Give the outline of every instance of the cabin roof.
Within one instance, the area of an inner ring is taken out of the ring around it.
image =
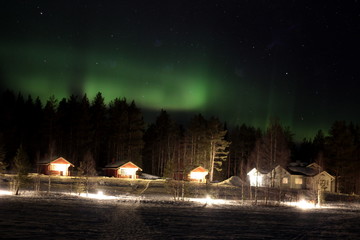
[[[201,172],[208,173],[208,170],[207,170],[201,166],[199,166],[194,169],[189,172]]]
[[[268,171],[264,169],[258,169],[255,167],[251,169],[247,174],[248,175],[252,174],[256,172],[261,173],[259,174],[265,175],[269,173],[271,171]]]
[[[105,168],[117,168],[115,169],[122,168],[133,168],[133,169],[135,168],[140,170],[141,171],[143,170],[135,164],[130,161],[126,162],[127,161],[119,161],[117,162],[111,163],[106,165]]]
[[[75,166],[64,158],[62,157],[58,157],[60,158],[57,158],[53,160],[44,160],[39,162],[38,164],[44,165],[55,164],[69,164],[73,167]]]
[[[331,178],[331,179],[335,179],[335,177],[330,174],[326,171],[323,171],[319,173],[314,176],[325,175]]]
[[[316,169],[308,167],[293,166],[289,166],[287,169],[291,175],[296,175],[313,176],[314,176],[319,172]]]

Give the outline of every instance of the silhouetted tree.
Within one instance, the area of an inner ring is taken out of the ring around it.
[[[128,147],[128,152],[127,154],[129,159],[135,163],[141,166],[142,164],[142,152],[144,145],[143,137],[144,135],[144,129],[145,125],[141,111],[136,105],[134,101],[132,101],[128,108]]]
[[[224,161],[226,161],[228,153],[228,149],[230,142],[224,139],[227,131],[224,128],[223,124],[216,118],[210,118],[207,125],[207,137],[208,135],[210,153],[209,160],[209,180],[213,182],[214,175],[214,171],[218,172],[222,171],[222,165]]]
[[[78,175],[85,178],[84,187],[87,194],[89,192],[90,186],[89,177],[95,176],[97,175],[96,168],[96,164],[91,152],[88,150],[85,154],[82,161],[80,161],[80,165],[78,168]]]
[[[287,167],[286,166],[290,160],[290,152],[288,139],[283,127],[281,125],[278,120],[272,120],[265,133],[263,137],[262,144],[262,158],[265,160],[263,168],[270,171],[279,165],[283,167]],[[275,172],[274,170],[270,176],[271,186],[274,186],[274,181],[277,176],[274,176]]]
[[[30,168],[30,164],[28,160],[27,156],[22,146],[20,146],[17,151],[16,155],[13,160],[13,168],[16,175],[14,179],[14,187],[15,195],[18,195],[19,193],[20,188],[28,181],[28,175]]]
[[[3,174],[6,169],[8,165],[6,164],[5,159],[6,153],[4,144],[2,134],[0,134],[0,175]]]
[[[162,109],[159,115],[156,120],[155,124],[148,129],[149,133],[147,137],[151,136],[152,138],[147,138],[147,150],[149,151],[148,147],[152,147],[151,153],[152,165],[151,169],[153,170],[153,173],[160,176],[173,177],[175,159],[179,150],[179,137],[178,128],[175,122],[172,120],[167,112]]]
[[[185,134],[186,153],[186,157],[185,162],[186,162],[186,166],[190,167],[194,167],[199,165],[203,165],[204,167],[209,168],[209,165],[204,165],[208,163],[210,151],[208,143],[207,134],[207,122],[205,118],[200,114],[194,116],[191,120],[189,125],[186,129]],[[192,169],[186,169],[187,171]]]
[[[157,170],[155,167],[155,158],[156,152],[155,148],[156,142],[155,143],[156,135],[156,128],[155,124],[150,124],[147,128],[144,134],[144,138],[143,161],[143,168],[144,172],[148,172],[154,174],[156,174]]]
[[[108,143],[109,151],[109,157],[110,157],[109,161],[121,161],[119,160],[126,161],[124,160],[132,161],[128,157],[128,144],[129,138],[128,134],[129,124],[129,119],[128,106],[125,99],[121,100],[117,98],[109,103],[109,111],[108,109],[109,117],[108,125],[109,127],[109,145]]]
[[[47,154],[49,159],[53,159],[56,154],[56,139],[58,138],[57,134],[58,132],[57,123],[56,118],[57,120],[57,108],[58,102],[55,97],[56,96],[51,96],[47,101],[43,111],[44,116],[43,121],[41,135],[42,133],[42,148],[45,154],[46,152]]]
[[[255,143],[258,138],[261,137],[261,131],[253,127],[243,124],[240,127],[235,125],[235,128],[231,130],[229,134],[230,138],[231,144],[229,148],[229,153],[227,165],[228,172],[227,177],[234,176],[238,176],[244,180],[246,179],[246,175],[248,170],[247,167],[248,163],[248,159],[255,146]]]
[[[329,135],[326,139],[325,147],[326,163],[326,167],[331,170],[335,174],[336,178],[336,191],[346,192],[349,193],[354,192],[356,188],[355,185],[356,180],[358,177],[358,173],[359,169],[357,168],[356,159],[356,137],[350,126],[344,121],[336,121],[330,128]]]
[[[107,162],[106,159],[107,146],[106,148],[107,138],[106,134],[107,132],[106,119],[106,115],[107,109],[102,95],[99,91],[95,97],[90,107],[90,113],[92,126],[91,135],[92,142],[91,147],[93,154],[95,160],[98,166],[105,166]]]

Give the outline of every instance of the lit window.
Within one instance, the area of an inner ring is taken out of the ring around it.
[[[288,178],[286,177],[285,176],[282,180],[282,184],[288,184]]]
[[[51,170],[56,171],[62,172],[66,172],[69,166],[67,165],[69,164],[51,164],[50,167]]]
[[[303,179],[301,178],[295,178],[295,184],[296,184],[300,185],[303,184]]]
[[[125,176],[133,175],[136,174],[136,170],[138,169],[123,168],[121,168],[120,171],[120,175]]]
[[[190,178],[193,179],[201,180],[204,179],[207,174],[207,172],[191,172],[190,174]]]
[[[250,182],[251,186],[262,186],[263,184],[263,180],[262,175],[257,175],[259,176],[253,175],[251,175],[250,178]]]

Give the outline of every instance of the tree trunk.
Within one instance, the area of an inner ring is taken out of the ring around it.
[[[48,195],[50,193],[51,187],[51,177],[49,174],[48,181]]]

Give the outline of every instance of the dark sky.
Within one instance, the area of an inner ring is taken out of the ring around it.
[[[133,100],[145,111],[158,111],[162,108],[174,113],[177,118],[190,116],[195,113],[202,113],[206,116],[214,115],[232,125],[245,123],[263,128],[270,117],[277,117],[294,131],[297,138],[312,137],[319,128],[327,131],[335,119],[360,123],[359,102],[359,72],[360,14],[358,1],[198,1],[99,1],[15,1],[3,2],[1,8],[0,67],[1,87],[39,96],[45,101],[52,94],[59,98],[68,96],[72,93],[79,94],[87,93],[91,99],[100,90],[108,102],[118,96]]]

